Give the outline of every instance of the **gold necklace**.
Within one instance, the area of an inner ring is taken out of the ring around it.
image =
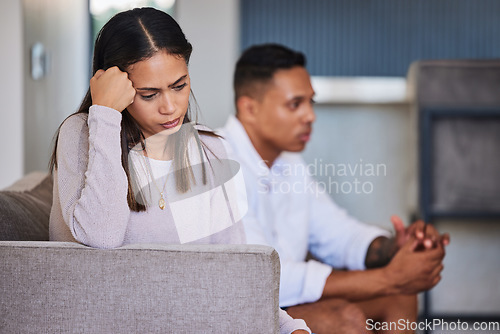
[[[144,148],[144,154],[142,155],[146,165],[146,170],[148,174],[148,177],[150,177],[154,184],[160,194],[160,198],[158,202],[159,208],[163,211],[166,203],[164,197],[164,192],[173,165],[173,160],[172,162],[167,173],[167,176],[164,184],[162,190],[159,188],[154,177],[152,169],[150,165],[148,155],[147,157],[147,152]]]

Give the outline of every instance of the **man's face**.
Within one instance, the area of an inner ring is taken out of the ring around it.
[[[312,130],[312,124],[315,120],[315,116],[313,108],[313,102],[314,91],[312,87],[309,75],[305,68],[297,66],[290,69],[286,69],[275,72],[272,81],[262,97],[256,104],[257,111],[256,115],[257,125],[254,129],[259,138],[259,144],[264,145],[266,150],[270,150],[278,152],[285,151],[291,151],[295,152],[302,151],[309,140]]]

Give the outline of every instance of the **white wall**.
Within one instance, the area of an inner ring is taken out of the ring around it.
[[[315,108],[317,120],[313,126],[313,135],[304,153],[306,163],[318,165],[317,180],[327,186],[330,195],[336,202],[359,220],[392,230],[391,215],[398,214],[407,223],[410,211],[408,203],[410,171],[408,156],[412,149],[409,136],[410,120],[408,105],[359,105],[317,105]],[[347,166],[347,172],[341,171]],[[336,167],[335,172],[332,167]]]
[[[239,1],[233,0],[179,0],[176,2],[175,15],[187,38],[193,44],[193,52],[189,67],[193,91],[201,110],[199,121],[213,128],[223,126],[229,114],[234,113],[233,94],[232,83],[233,69],[239,55]]]
[[[90,61],[89,40],[90,29],[89,24],[88,4],[87,0],[23,0],[24,18],[24,68],[26,69],[24,78],[25,128],[25,171],[46,170],[51,151],[51,145],[54,134],[60,124],[67,116],[75,111],[80,103],[88,87]],[[30,64],[30,49],[36,42],[41,42],[46,48],[49,61],[47,75],[39,80],[33,80],[29,72]]]
[[[1,0],[0,5],[0,41],[2,48],[0,55],[0,99],[3,103],[0,115],[0,140],[5,146],[0,166],[0,188],[10,185],[26,173],[36,170],[47,170],[52,139],[55,131],[63,119],[77,108],[88,86],[89,56],[88,46],[89,36],[88,2],[84,0],[73,1],[57,0]],[[31,79],[30,64],[30,49],[35,42],[42,42],[46,48],[50,58],[49,71],[47,76],[37,81]]]
[[[2,109],[0,112],[0,142],[2,142],[4,149],[1,155],[0,172],[0,189],[4,188],[23,175],[24,171],[23,149],[24,145],[23,136],[23,92],[22,39],[23,32],[22,27],[22,12],[20,0],[2,0],[0,3],[0,43],[2,52],[0,52],[0,93],[0,101],[2,101]]]

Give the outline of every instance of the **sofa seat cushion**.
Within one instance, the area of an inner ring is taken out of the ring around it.
[[[49,219],[52,202],[52,179],[50,173],[34,172],[24,177],[10,187],[0,191],[0,240],[9,241],[49,241]]]

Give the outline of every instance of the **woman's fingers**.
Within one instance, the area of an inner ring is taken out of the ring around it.
[[[128,73],[121,71],[117,66],[107,69],[106,71],[98,70],[90,81],[91,94],[92,98],[92,103],[95,104],[112,108],[121,112],[131,104],[133,103],[136,92],[131,81],[128,77]]]
[[[94,74],[93,78],[97,79],[105,73],[105,71],[101,69],[100,69]]]

